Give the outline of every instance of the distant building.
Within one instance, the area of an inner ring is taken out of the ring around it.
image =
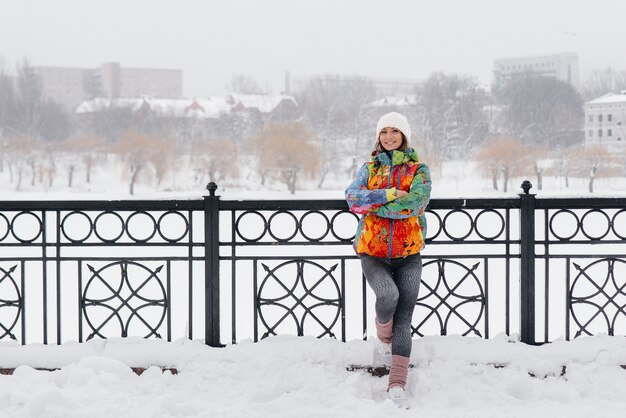
[[[94,83],[93,70],[65,67],[45,67],[39,66],[33,68],[41,84],[43,98],[55,101],[67,110],[72,110],[80,103],[87,98],[94,97],[94,90],[96,87]]]
[[[494,84],[500,84],[505,81],[512,78],[531,74],[539,76],[552,77],[570,84],[576,89],[579,90],[579,73],[578,54],[571,52],[560,53],[562,54],[512,58],[507,58],[495,60],[493,66]]]
[[[55,101],[68,110],[74,111],[81,102],[99,97],[114,98],[149,96],[172,99],[182,98],[182,70],[134,68],[122,68],[119,63],[106,63],[95,69],[89,69],[65,67],[49,67],[37,66],[33,67],[41,83],[43,98]]]
[[[310,82],[317,80],[323,81],[324,85],[340,87],[353,84],[364,83],[370,84],[376,91],[379,96],[385,96],[408,95],[414,94],[416,89],[423,82],[420,80],[374,77],[335,75],[321,75],[309,77],[299,77],[295,78],[286,76],[285,87],[285,91],[301,92],[308,86]]]
[[[99,69],[95,70],[96,83],[100,86],[99,96],[112,98],[123,97],[129,97],[150,96],[168,99],[178,99],[182,97],[182,70],[164,69],[126,68],[120,67],[119,63],[107,63],[102,65]]]
[[[597,144],[606,145],[612,148],[619,146],[623,147],[626,142],[626,89],[620,93],[609,93],[586,103],[584,107],[585,111],[585,144]]]
[[[178,138],[188,139],[198,135],[206,135],[237,140],[242,140],[259,131],[269,122],[286,122],[295,120],[301,116],[297,103],[293,97],[286,95],[256,95],[235,94],[226,96],[217,96],[204,99],[168,99],[147,97],[131,98],[98,98],[82,102],[75,111],[80,131],[97,133],[113,140],[117,130],[130,129],[137,129],[147,132],[157,132],[164,129],[176,131]],[[112,125],[118,127],[111,130]]]

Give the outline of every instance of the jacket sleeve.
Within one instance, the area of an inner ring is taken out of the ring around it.
[[[395,219],[402,219],[422,215],[428,205],[430,200],[431,182],[429,169],[425,164],[421,163],[414,177],[408,194],[404,197],[388,203],[378,208],[377,216]]]
[[[350,211],[359,214],[366,214],[370,212],[375,212],[384,205],[396,199],[396,188],[382,189],[368,189],[368,184],[369,172],[366,163],[359,170],[356,178],[348,187],[345,192],[346,199],[349,206]]]

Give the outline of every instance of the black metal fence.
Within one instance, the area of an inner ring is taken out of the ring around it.
[[[52,343],[118,336],[205,339],[206,343],[218,347],[224,341],[257,340],[279,333],[345,339],[364,338],[371,332],[373,297],[366,284],[351,245],[358,219],[342,200],[225,201],[215,195],[216,184],[209,184],[210,195],[201,200],[151,201],[0,201],[0,340]],[[540,344],[561,337],[568,339],[584,335],[626,333],[626,198],[540,199],[529,193],[531,183],[525,182],[518,198],[489,199],[433,199],[427,211],[428,229],[421,288],[412,323],[412,335],[457,334],[489,338],[497,333],[518,334],[525,343]]]

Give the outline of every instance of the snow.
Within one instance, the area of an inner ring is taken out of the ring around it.
[[[282,95],[252,95],[235,94],[227,96],[217,96],[199,99],[162,99],[149,97],[133,98],[118,98],[114,99],[102,98],[96,98],[92,100],[83,101],[76,109],[76,114],[86,114],[113,107],[121,108],[125,107],[137,112],[143,105],[148,106],[152,111],[160,115],[178,117],[217,118],[221,115],[231,112],[233,108],[240,104],[246,108],[256,108],[262,113],[271,113],[282,101],[292,101],[295,105],[295,100],[292,96]]]
[[[417,99],[415,95],[406,95],[404,96],[390,96],[382,98],[367,104],[364,106],[370,108],[391,106],[395,107],[408,106],[413,106],[417,104]]]
[[[57,346],[0,344],[0,367],[17,367],[13,376],[0,376],[0,417],[166,417],[175,416],[250,417],[370,417],[393,416],[464,417],[519,417],[533,415],[543,417],[620,417],[626,402],[626,371],[618,366],[626,363],[626,342],[625,338],[602,336],[584,338],[569,342],[561,341],[538,347],[524,345],[504,335],[489,340],[452,336],[414,339],[412,362],[416,366],[409,371],[410,411],[399,409],[385,398],[386,378],[371,377],[367,372],[348,372],[345,367],[350,364],[371,364],[373,342],[357,340],[342,343],[335,340],[288,336],[272,337],[256,344],[248,341],[222,348],[211,348],[198,341],[180,340],[170,343],[161,340],[123,339],[118,338]],[[128,366],[149,368],[140,376],[133,374]],[[175,376],[155,366],[178,368]],[[53,372],[36,370],[32,367],[62,368]],[[566,374],[561,376],[562,366],[566,366]],[[493,364],[506,364],[497,369]]]
[[[626,91],[622,91],[621,93],[608,93],[595,99],[586,103],[591,105],[598,104],[615,104],[626,103]]]

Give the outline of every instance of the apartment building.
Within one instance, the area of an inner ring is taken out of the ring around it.
[[[578,55],[573,52],[566,52],[560,54],[498,59],[494,61],[493,68],[494,83],[499,84],[514,77],[524,76],[529,74],[546,77],[552,77],[570,84],[578,90],[580,86],[579,77],[579,72]]]
[[[49,67],[39,66],[33,68],[41,84],[42,94],[43,98],[55,101],[61,105],[67,110],[72,110],[87,97],[94,97],[96,86],[93,71],[88,69],[65,67]]]
[[[182,70],[168,69],[130,68],[121,67],[119,63],[105,63],[99,67],[90,69],[63,67],[51,67],[37,66],[33,67],[41,83],[43,97],[54,101],[60,104],[69,111],[74,111],[81,102],[99,97],[114,98],[149,96],[167,99],[178,99],[182,97]]]

